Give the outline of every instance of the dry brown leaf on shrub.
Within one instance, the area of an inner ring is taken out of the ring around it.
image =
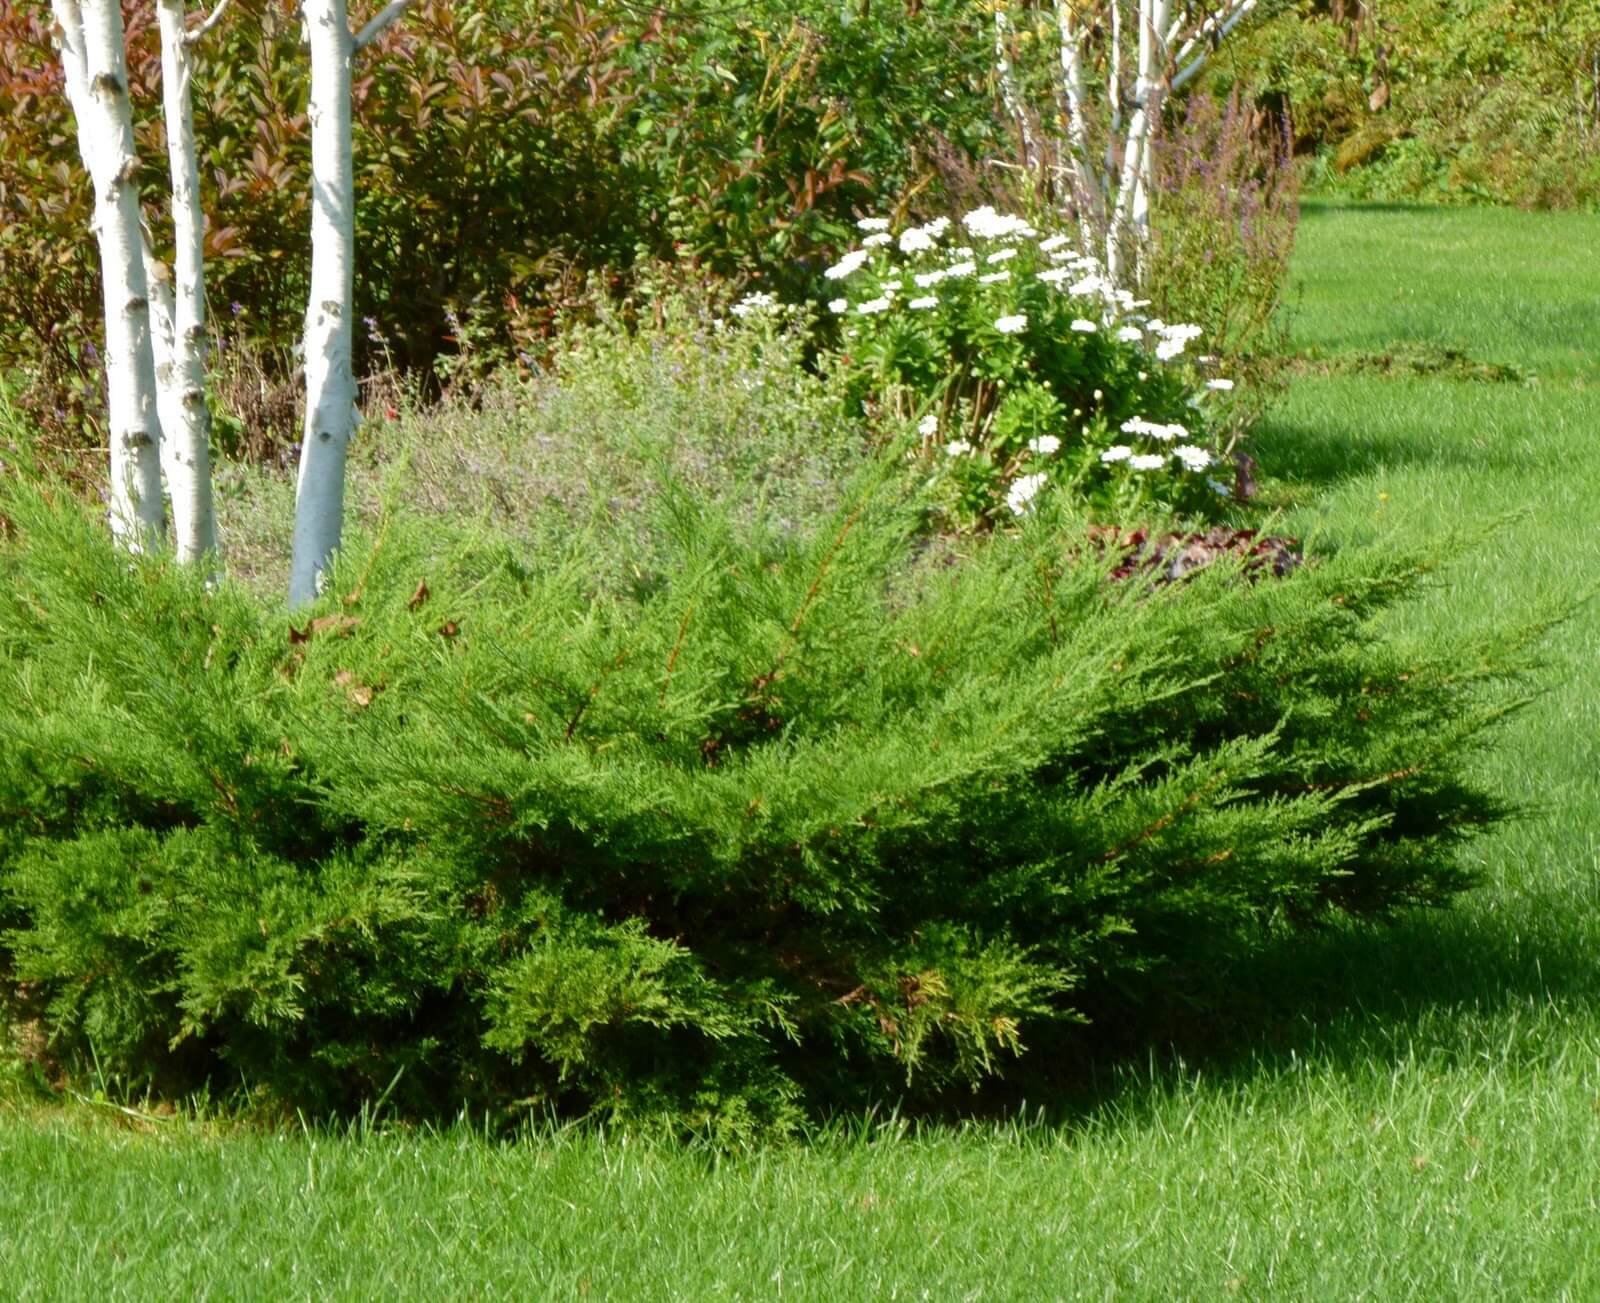
[[[289,641],[291,645],[307,643],[316,634],[330,631],[340,636],[347,636],[361,624],[361,618],[342,614],[337,614],[313,618],[303,630],[298,630],[291,625],[289,631]]]
[[[370,705],[380,688],[364,683],[349,669],[340,669],[335,675],[333,681],[336,686],[343,687],[346,691],[346,695],[353,704],[364,708]]]

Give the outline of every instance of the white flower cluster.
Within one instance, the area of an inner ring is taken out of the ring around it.
[[[823,272],[829,281],[842,281],[864,268],[875,250],[890,248],[922,264],[907,263],[903,275],[920,293],[900,298],[901,279],[878,279],[872,296],[855,304],[854,313],[868,317],[890,312],[896,305],[919,313],[939,308],[938,286],[971,277],[980,285],[998,285],[1013,281],[1011,263],[1021,255],[1020,241],[1038,238],[1038,232],[1025,220],[984,205],[966,214],[959,224],[978,242],[1000,245],[982,251],[955,244],[943,251],[943,265],[932,265],[954,223],[945,217],[892,234],[888,218],[863,217],[856,224],[866,234],[860,246]],[[1197,325],[1165,322],[1137,314],[1149,303],[1114,285],[1096,257],[1076,251],[1066,233],[1038,240],[1036,249],[1049,263],[1031,277],[1072,299],[1100,305],[1097,311],[1072,319],[1068,329],[1083,336],[1105,331],[1119,343],[1147,346],[1162,363],[1178,358],[1203,333]],[[1187,426],[1134,416],[1119,427],[1134,440],[1101,450],[1098,461],[1145,473],[1171,467],[1198,474],[1217,464],[1213,453],[1191,442]],[[1006,504],[1015,515],[1025,512],[1048,480],[1043,471],[1018,476],[1007,488]],[[994,330],[1001,335],[1018,336],[1029,329],[1029,316],[1020,310],[994,318]],[[1055,455],[1063,445],[1060,436],[1049,434],[1030,438],[1027,450],[1040,458]],[[977,453],[969,439],[958,438],[943,444],[949,457]],[[920,421],[918,431],[929,441],[939,436],[939,419],[931,413]],[[751,296],[735,309],[740,315],[771,306],[766,296]],[[1205,391],[1227,392],[1233,388],[1232,380],[1216,378],[1205,381]],[[839,296],[827,304],[834,315],[850,312],[850,300]],[[1219,496],[1231,497],[1231,489],[1214,478],[1205,481]],[[1083,410],[1074,410],[1086,435],[1090,428]],[[1096,389],[1093,402],[1100,405],[1104,396]],[[1159,450],[1140,440],[1167,446]]]
[[[1041,472],[1021,476],[1012,482],[1008,489],[1006,500],[1008,508],[1016,515],[1021,515],[1048,481],[1048,476]]]
[[[1157,319],[1149,322],[1149,329],[1161,339],[1155,350],[1158,359],[1166,361],[1176,357],[1182,353],[1189,342],[1198,337],[1203,333],[1200,327],[1190,324],[1169,325]]]
[[[778,306],[777,301],[770,293],[756,292],[747,295],[731,307],[730,311],[734,316],[743,318],[753,314],[774,310]]]
[[[974,235],[982,239],[999,240],[1030,237],[1037,233],[1025,220],[1015,216],[998,213],[992,206],[984,205],[968,213],[963,219],[963,225]]]
[[[825,270],[824,277],[830,280],[840,280],[846,278],[865,265],[869,256],[868,252],[864,250],[854,250],[847,254],[836,264]]]
[[[1190,432],[1180,423],[1158,423],[1135,417],[1123,422],[1120,427],[1122,432],[1170,443],[1188,437]],[[1134,470],[1154,470],[1167,465],[1168,454],[1136,453],[1128,445],[1117,445],[1102,452],[1101,461],[1108,464],[1125,461]],[[1178,443],[1169,455],[1186,470],[1197,473],[1213,465],[1215,459],[1209,451],[1194,444]],[[1211,480],[1210,484],[1215,491],[1219,482]],[[1222,486],[1224,496],[1230,496],[1226,486]]]
[[[1148,421],[1141,417],[1135,417],[1124,421],[1120,427],[1122,432],[1150,437],[1165,442],[1186,437],[1189,432],[1186,427],[1178,423],[1162,424]]]

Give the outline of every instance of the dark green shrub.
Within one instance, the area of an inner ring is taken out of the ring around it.
[[[992,116],[990,50],[985,15],[949,0],[903,5],[836,4],[833,0],[761,1],[734,15],[682,22],[655,20],[656,37],[627,49],[638,98],[631,111],[627,155],[674,250],[722,275],[757,276],[788,298],[799,298],[814,282],[823,258],[850,239],[853,215],[938,201],[932,155],[935,148],[976,159],[1006,130]]]
[[[710,1129],[728,1139],[781,1129],[805,1110],[899,1092],[912,1101],[987,1079],[1021,1083],[1069,1072],[1084,1015],[1128,1027],[1175,1001],[1222,1001],[1202,980],[1218,960],[1340,911],[1366,918],[1445,899],[1469,883],[1451,848],[1501,811],[1467,776],[1465,754],[1505,704],[1509,666],[1493,647],[1411,649],[1381,634],[1379,617],[1424,581],[1416,561],[1361,549],[1252,585],[1221,561],[1189,582],[1160,589],[1110,581],[1077,521],[1048,513],[956,550],[921,539],[894,466],[867,469],[832,516],[786,526],[666,481],[639,510],[651,560],[621,575],[582,530],[539,555],[449,516],[391,516],[348,551],[327,604],[304,623],[158,559],[129,560],[64,493],[11,479],[0,492],[0,962],[44,1012],[56,1055],[173,1089],[241,1081],[282,1107],[348,1110],[383,1093],[410,1114],[543,1108]]]

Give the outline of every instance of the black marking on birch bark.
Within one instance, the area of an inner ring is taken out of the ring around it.
[[[194,409],[202,406],[204,397],[202,390],[192,387],[185,390],[181,396],[181,402],[187,408]]]
[[[113,96],[119,96],[125,93],[124,85],[114,73],[108,72],[100,72],[93,76],[90,83],[91,89],[97,93]]]
[[[337,301],[331,300],[323,300],[320,306],[323,312],[335,318],[342,318],[342,304]]]
[[[141,165],[137,156],[130,155],[124,159],[116,175],[117,182],[126,184],[135,181],[140,171]]]
[[[148,306],[148,299],[138,296],[132,296],[125,302],[125,312],[130,313],[137,313],[146,310]]]
[[[123,438],[124,447],[130,450],[137,450],[153,446],[153,441],[149,433],[144,430],[128,431]]]

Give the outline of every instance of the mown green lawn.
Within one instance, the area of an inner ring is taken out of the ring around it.
[[[1591,604],[1549,640],[1553,688],[1515,720],[1480,762],[1530,813],[1468,850],[1486,885],[1447,912],[1406,919],[1380,933],[1339,930],[1270,957],[1240,977],[1236,1039],[1217,1047],[1197,1033],[1180,1051],[1117,1070],[1052,1124],[910,1133],[892,1124],[865,1125],[785,1149],[732,1158],[635,1140],[559,1134],[494,1145],[469,1132],[262,1136],[184,1121],[140,1121],[105,1106],[56,1109],[0,1093],[0,1294],[19,1297],[338,1296],[953,1298],[1600,1298],[1600,608]],[[1289,529],[1318,547],[1426,538],[1507,522],[1454,566],[1395,632],[1421,640],[1451,639],[1472,625],[1545,614],[1597,580],[1600,562],[1600,217],[1312,205],[1301,228],[1295,342],[1322,363],[1417,344],[1537,374],[1531,385],[1310,366],[1260,432],[1258,452]]]

